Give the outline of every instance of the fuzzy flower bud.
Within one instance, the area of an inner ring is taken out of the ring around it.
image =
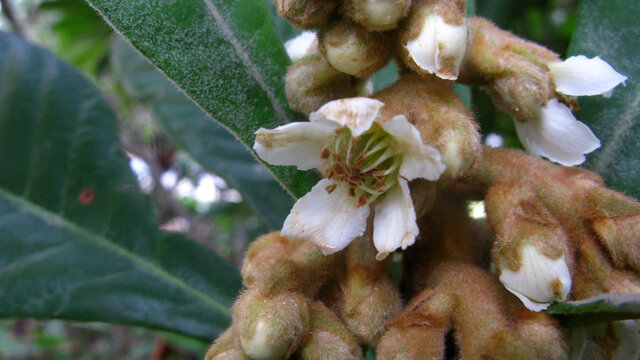
[[[400,20],[406,16],[411,5],[411,0],[345,0],[343,6],[343,13],[357,23],[365,27],[371,31],[381,31],[394,29]]]
[[[231,327],[224,332],[214,343],[207,352],[205,356],[205,360],[249,360],[249,358],[238,348],[233,327]]]
[[[234,324],[241,348],[248,357],[258,360],[273,360],[288,357],[298,348],[308,328],[309,316],[306,301],[301,294],[290,292],[285,292],[269,297],[265,297],[259,291],[247,290],[234,305],[233,310]]]
[[[316,110],[321,106],[326,103],[333,100],[348,97],[355,96],[358,91],[357,80],[351,76],[333,69],[320,53],[314,53],[303,58],[295,62],[289,67],[285,80],[287,100],[292,109],[303,112],[307,115]]]
[[[552,301],[565,301],[571,287],[571,277],[564,256],[556,259],[549,258],[538,250],[532,244],[527,244],[521,248],[521,266],[515,271],[505,268],[500,269],[501,273],[499,279],[508,290],[519,298],[528,309],[535,311],[545,310]]]
[[[320,46],[320,50],[332,67],[341,72],[361,78],[367,77],[384,66],[388,61],[391,54],[390,48],[391,42],[386,34],[380,33],[369,33],[366,29],[361,26],[343,19],[338,19],[331,22],[319,32]]]
[[[407,22],[400,31],[399,35],[403,50],[403,59],[408,66],[417,72],[423,74],[434,74],[441,78],[449,80],[456,80],[467,48],[468,30],[465,15],[465,2],[458,0],[424,0],[414,4]]]
[[[336,7],[337,2],[333,0],[274,0],[274,3],[280,16],[290,21],[294,26],[305,29],[311,29],[319,27],[325,23]]]
[[[310,329],[310,335],[300,350],[300,358],[304,360],[358,360],[363,358],[362,351],[354,336],[347,330],[341,320],[330,310],[320,302],[308,304],[311,318]]]

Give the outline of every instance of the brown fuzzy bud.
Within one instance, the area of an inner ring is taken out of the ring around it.
[[[447,167],[442,176],[449,178],[456,178],[466,171],[481,154],[480,136],[472,114],[467,110],[462,102],[453,90],[450,82],[437,79],[423,79],[417,75],[407,74],[399,80],[393,86],[378,93],[373,97],[385,103],[381,118],[386,120],[403,113],[413,125],[418,129],[425,144],[436,147],[441,153],[443,162]]]
[[[289,67],[285,80],[287,100],[291,108],[304,113],[308,116],[312,112],[316,110],[327,102],[338,99],[356,96],[358,91],[357,80],[353,77],[338,71],[332,68],[322,55],[316,53],[295,62]]]
[[[280,16],[290,21],[294,26],[305,29],[311,29],[319,27],[324,24],[333,12],[338,2],[334,0],[274,0],[274,3]]]
[[[427,75],[432,74],[444,79],[451,80],[456,80],[467,46],[468,32],[466,18],[465,2],[461,0],[421,0],[414,4],[407,20],[399,30],[398,34],[401,46],[401,56],[407,66],[419,74]]]
[[[411,5],[411,0],[345,0],[342,9],[343,13],[355,22],[363,26],[370,31],[381,31],[394,29],[397,25],[399,21],[406,17]]]
[[[389,319],[397,314],[401,309],[401,300],[398,292],[391,281],[387,278],[383,277],[373,282],[368,281],[365,274],[350,274],[346,283],[343,287],[343,303],[341,309],[341,315],[348,329],[361,339],[365,344],[374,347],[378,342],[385,330],[385,324]]]
[[[386,332],[380,341],[376,350],[376,359],[381,360],[412,360],[435,359],[445,359],[445,341],[446,329],[425,327],[417,325],[417,326],[404,327],[400,328],[395,327]]]
[[[361,78],[367,77],[384,66],[389,61],[391,53],[390,49],[391,43],[388,34],[380,33],[371,33],[361,26],[344,19],[336,19],[320,30],[319,34],[320,46],[320,50],[332,67],[341,72]]]
[[[309,309],[311,318],[310,329],[310,335],[300,350],[300,359],[307,360],[355,360],[363,358],[362,351],[355,338],[345,327],[339,318],[325,306],[319,302],[309,304]]]
[[[205,360],[250,360],[237,346],[237,343],[233,327],[230,327],[217,339],[207,352],[205,356]]]
[[[297,248],[301,245],[302,241],[294,240],[280,236],[279,232],[273,232],[262,236],[252,243],[247,252],[244,261],[241,273],[246,287],[250,287],[266,275],[270,274],[277,262],[286,258]]]
[[[279,359],[290,356],[300,345],[307,331],[309,322],[309,315],[306,301],[301,294],[290,292],[284,292],[271,296],[265,296],[259,291],[251,289],[241,295],[234,305],[233,310],[234,325],[242,351],[252,359]]]
[[[514,116],[521,121],[525,121],[534,117],[542,106],[555,95],[555,84],[547,65],[559,61],[558,55],[537,44],[523,40],[506,31],[500,29],[492,23],[482,18],[469,18],[470,40],[466,55],[462,64],[459,79],[462,83],[488,86],[492,99],[498,108]]]
[[[569,349],[568,345],[565,341],[563,332],[556,320],[547,314],[539,312],[532,312],[521,308],[515,316],[516,330],[525,347],[536,356],[537,359],[558,360],[567,359]]]

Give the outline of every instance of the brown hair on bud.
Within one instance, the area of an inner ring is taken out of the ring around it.
[[[242,349],[250,358],[258,360],[274,360],[288,357],[299,347],[307,332],[309,321],[309,315],[306,300],[301,294],[293,292],[284,292],[270,296],[266,296],[256,289],[250,289],[243,293],[233,306],[234,327]]]
[[[295,62],[289,67],[285,79],[287,101],[292,109],[302,112],[308,115],[326,103],[333,100],[356,96],[359,89],[357,79],[351,76],[333,69],[322,55],[315,53]]]
[[[388,34],[376,32],[372,33],[368,32],[365,28],[349,21],[343,18],[339,18],[330,22],[319,31],[319,47],[321,52],[333,68],[341,72],[361,78],[367,77],[384,66],[389,61],[391,54],[391,42]]]
[[[278,261],[285,258],[301,245],[302,241],[298,240],[294,240],[280,236],[279,232],[273,232],[262,236],[252,243],[248,250],[243,263],[241,273],[246,287],[250,287],[266,275],[270,274],[272,269]]]
[[[363,26],[370,31],[382,31],[395,29],[399,21],[406,17],[411,6],[411,0],[345,0],[343,4],[342,11],[344,14],[355,22]]]
[[[330,310],[320,302],[309,303],[309,309],[311,318],[310,327],[310,335],[300,350],[300,359],[307,360],[357,360],[363,358],[362,351],[355,338],[346,328],[340,319]]]
[[[337,1],[333,0],[274,0],[274,3],[280,16],[290,21],[294,26],[305,29],[311,29],[316,28],[324,24],[333,12],[337,5]]]

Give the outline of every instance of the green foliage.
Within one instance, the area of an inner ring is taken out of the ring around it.
[[[640,28],[637,21],[640,13],[640,2],[631,0],[583,0],[580,5],[577,25],[568,54],[583,54],[590,57],[599,56],[608,62],[619,72],[627,76],[626,86],[619,86],[615,89],[611,98],[597,96],[580,98],[580,111],[576,113],[577,118],[589,125],[603,145],[589,157],[586,167],[604,177],[608,186],[636,197],[640,197],[640,160],[637,156],[640,152],[640,69],[638,65],[638,52],[640,48]]]
[[[235,139],[228,131],[213,120],[181,92],[147,60],[123,40],[118,39],[114,43],[112,54],[112,64],[117,77],[122,82],[128,94],[134,100],[148,106],[171,139],[192,156],[203,168],[220,176],[243,195],[243,199],[252,207],[257,215],[262,217],[270,229],[279,229],[293,204],[293,200],[273,177],[251,154],[248,149]]]
[[[640,294],[624,295],[609,294],[585,300],[551,305],[546,311],[552,314],[560,316],[564,320],[572,325],[585,325],[600,322],[605,322],[628,319],[640,319]]]
[[[120,144],[114,115],[100,94],[87,79],[46,51],[28,44],[13,35],[0,32],[0,154],[0,238],[2,242],[2,255],[0,259],[0,317],[55,318],[122,323],[165,329],[208,340],[226,327],[230,319],[229,307],[241,285],[238,272],[203,246],[180,236],[157,233],[148,199],[140,193]]]
[[[260,127],[273,128],[284,123],[303,120],[302,116],[291,111],[286,103],[283,80],[289,61],[268,9],[263,0],[241,0],[232,2],[220,0],[183,0],[174,2],[158,1],[112,0],[88,0],[92,5],[123,35],[144,55],[148,58],[214,119],[230,130],[247,146],[254,146],[254,132]],[[294,197],[302,196],[318,181],[318,175],[314,172],[301,172],[292,167],[268,167]],[[206,142],[205,137],[196,137],[191,141]]]

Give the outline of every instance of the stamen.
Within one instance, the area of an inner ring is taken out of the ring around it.
[[[355,197],[356,193],[355,188],[353,187],[349,187],[348,191],[348,195],[351,197]]]
[[[378,195],[381,193],[365,185],[359,185],[358,188],[372,195]]]
[[[326,147],[321,151],[320,156],[321,158],[326,160],[327,159],[328,159],[330,155],[330,151]]]
[[[401,166],[402,160],[400,156],[398,156],[395,160],[390,168],[386,170],[384,174],[385,176],[393,172]]]
[[[372,144],[374,141],[378,139],[384,135],[382,132],[374,132],[369,139],[366,144],[362,151],[362,153],[366,153],[366,152]]]
[[[367,200],[365,196],[363,195],[361,195],[358,199],[357,203],[357,207],[361,207],[367,204]]]
[[[346,170],[342,164],[338,162],[337,162],[333,164],[332,168],[335,173],[339,176],[343,176],[346,174]]]
[[[325,190],[326,190],[328,194],[330,194],[336,189],[337,185],[337,184],[333,183],[335,184],[332,184],[326,187]]]
[[[375,190],[381,193],[383,193],[387,187],[387,184],[383,182],[380,182],[375,185]]]
[[[348,144],[347,148],[346,161],[347,166],[350,166],[351,148],[352,150],[353,141],[349,141]]]
[[[387,148],[387,150],[372,164],[368,167],[365,169],[361,171],[366,172],[367,172],[373,169],[381,163],[391,157],[395,154],[395,150],[391,148]]]
[[[374,148],[365,153],[365,157],[366,155],[367,157],[383,149],[389,145],[389,141],[385,139],[384,139],[378,143]]]

